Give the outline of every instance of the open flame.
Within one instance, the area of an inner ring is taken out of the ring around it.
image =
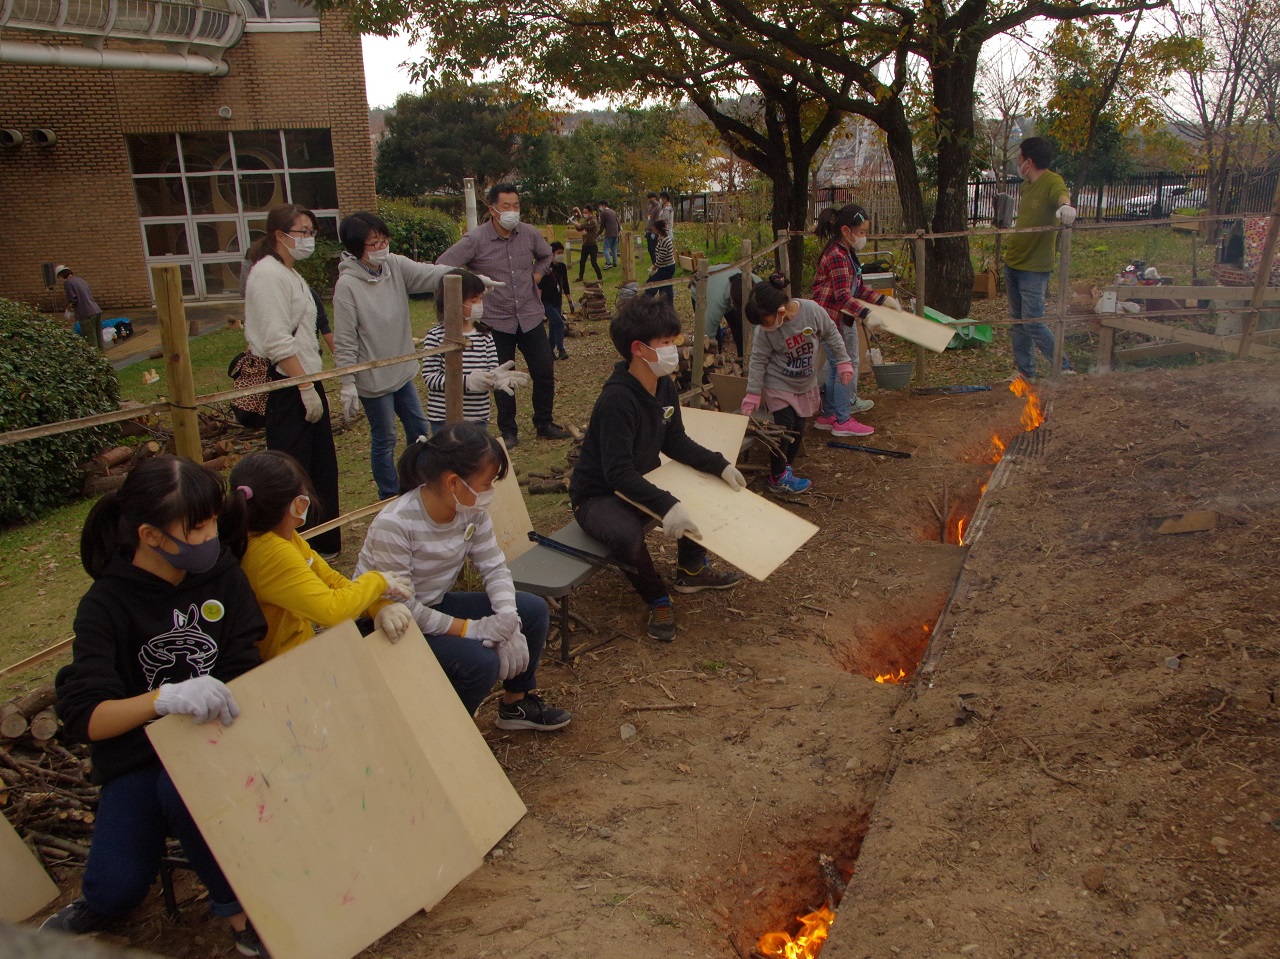
[[[885,684],[883,683],[893,684],[900,683],[906,676],[905,670],[901,669],[896,675],[890,673],[874,676],[875,682]]]
[[[785,932],[772,932],[764,934],[758,941],[755,951],[770,959],[813,959],[818,956],[829,934],[829,929],[835,918],[835,913],[824,905],[813,912],[797,917],[802,929],[793,937]]]
[[[964,531],[966,523],[966,518],[962,517],[957,521],[956,536],[957,545],[964,546]]]
[[[1045,420],[1043,407],[1038,396],[1030,383],[1018,376],[1010,383],[1010,391],[1026,401],[1021,417],[1021,424],[1025,432],[1029,432],[1038,428]]]
[[[1002,458],[1007,447],[1000,437],[997,433],[993,433],[991,440],[991,463],[998,463]]]

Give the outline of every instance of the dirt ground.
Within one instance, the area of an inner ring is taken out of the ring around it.
[[[850,882],[823,959],[900,956],[1265,957],[1280,954],[1276,914],[1280,795],[1273,689],[1280,671],[1273,567],[1280,539],[1273,412],[1280,401],[1280,369],[1229,364],[1063,379],[1040,386],[1049,416],[1037,443],[1002,468],[1004,484],[987,495],[977,541],[963,548],[950,528],[943,544],[931,502],[968,520],[992,467],[994,433],[1006,444],[1021,432],[1022,401],[1004,389],[953,396],[876,393],[876,444],[913,453],[906,461],[825,447],[826,434],[811,434],[800,473],[815,479],[814,494],[791,505],[822,530],[767,582],[676,599],[682,631],[670,646],[643,640],[639,603],[614,573],[598,575],[574,601],[603,634],[628,633],[568,667],[547,664],[539,674],[548,697],[577,715],[564,735],[500,734],[482,709],[485,733],[530,810],[482,867],[429,914],[417,914],[362,955],[372,957],[749,957],[761,933],[786,928],[827,896],[816,856],[829,853]],[[158,903],[117,942],[171,956],[228,955],[231,946],[186,885],[182,920],[164,920]],[[1217,530],[1177,536],[1155,535],[1147,517],[1195,508],[1219,511]],[[911,678],[955,589],[920,682]],[[867,677],[902,672],[903,684],[880,684]],[[657,537],[652,545],[672,561],[675,552]]]

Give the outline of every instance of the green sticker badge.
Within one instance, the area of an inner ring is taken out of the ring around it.
[[[204,619],[209,622],[218,622],[225,616],[225,607],[220,601],[213,599],[205,601],[201,606],[201,614]]]

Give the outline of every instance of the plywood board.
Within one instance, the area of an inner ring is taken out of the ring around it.
[[[710,373],[708,376],[721,410],[730,413],[737,413],[746,394],[747,378],[728,374]]]
[[[187,806],[269,950],[276,959],[349,959],[423,907],[434,905],[482,862],[464,817],[455,808],[441,779],[453,770],[438,770],[422,749],[421,731],[412,727],[371,646],[383,637],[360,637],[353,624],[345,622],[229,683],[243,714],[232,726],[196,725],[187,717],[169,716],[150,725],[147,732]],[[408,640],[400,653],[427,658],[413,665],[423,670],[435,659],[426,643]]]
[[[869,318],[883,324],[884,329],[893,334],[938,353],[942,353],[950,342],[955,330],[951,328],[903,311],[894,310],[887,307],[867,304],[870,314]]]
[[[421,656],[421,648],[429,649],[415,622],[411,624],[398,643],[389,643],[380,631],[366,638],[371,654],[401,708],[425,755],[440,775],[440,781],[453,809],[458,813],[478,853],[484,857],[526,813],[527,809],[499,764],[474,721],[461,702],[434,655]]]
[[[488,509],[493,525],[496,539],[508,563],[513,561],[535,546],[528,538],[528,532],[533,529],[516,473],[514,463],[508,454],[509,468],[506,477],[494,483],[495,496]],[[506,447],[499,437],[498,442]]]
[[[671,493],[685,505],[699,530],[698,540],[710,551],[758,580],[764,580],[817,531],[818,527],[765,498],[747,490],[732,491],[719,477],[706,474],[664,457],[665,463],[646,475],[646,479]],[[698,443],[721,452],[732,451],[726,458],[735,461],[749,418],[740,415],[681,408],[686,430]]]
[[[731,463],[736,463],[750,418],[740,414],[687,407],[681,407],[680,413],[685,430],[689,437],[699,444],[722,455]],[[665,463],[668,459],[664,454],[661,458]]]
[[[0,920],[11,923],[23,921],[58,897],[59,891],[34,854],[18,835],[6,818],[0,813]]]

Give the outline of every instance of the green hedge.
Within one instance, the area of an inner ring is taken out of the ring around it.
[[[120,401],[116,375],[106,358],[66,328],[24,304],[0,299],[0,431],[14,430],[116,410]],[[0,447],[0,527],[32,520],[77,494],[84,480],[78,465],[117,441],[119,433],[113,425],[80,430]]]
[[[391,250],[422,262],[432,262],[460,238],[460,229],[456,221],[440,211],[418,206],[411,199],[391,198],[378,198],[378,213],[386,222],[391,232]]]

